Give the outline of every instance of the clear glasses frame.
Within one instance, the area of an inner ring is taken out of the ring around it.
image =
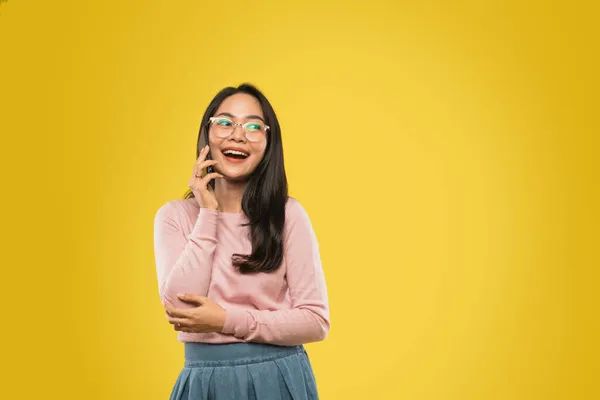
[[[269,126],[261,122],[261,123],[253,121],[242,123],[234,123],[230,118],[224,117],[212,117],[208,119],[214,128],[214,132],[218,138],[226,138],[232,134],[237,126],[242,127],[246,138],[252,142],[260,141],[270,128]],[[222,125],[215,123],[220,121],[225,121],[229,123],[229,125]],[[257,124],[260,128],[254,128]]]

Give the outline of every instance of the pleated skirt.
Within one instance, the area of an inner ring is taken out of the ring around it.
[[[184,366],[177,379],[171,393],[170,400],[316,400],[318,396],[314,375],[306,352],[303,346],[285,347],[259,343],[235,343],[223,344],[191,343],[184,344],[185,352]]]

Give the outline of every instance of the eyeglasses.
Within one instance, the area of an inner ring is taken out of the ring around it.
[[[261,140],[265,137],[266,131],[270,129],[270,127],[261,122],[247,122],[243,124],[239,123],[234,123],[229,118],[221,117],[211,117],[210,120],[214,128],[215,135],[220,138],[225,138],[231,135],[234,131],[235,127],[239,125],[243,128],[246,139],[252,142],[257,142]]]

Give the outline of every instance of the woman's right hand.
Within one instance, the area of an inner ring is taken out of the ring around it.
[[[203,169],[217,164],[217,162],[213,160],[205,160],[209,151],[209,147],[207,144],[201,151],[194,167],[188,186],[192,191],[196,200],[201,208],[204,208],[218,210],[218,204],[212,186],[208,184],[212,179],[223,178],[223,175],[215,172],[202,176]]]

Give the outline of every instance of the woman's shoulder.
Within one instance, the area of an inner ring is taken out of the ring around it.
[[[308,214],[306,210],[300,202],[296,199],[292,197],[288,197],[286,205],[286,220],[299,220],[297,219],[307,220],[309,219]]]
[[[301,209],[303,208],[299,201],[293,197],[289,196],[288,196],[286,204],[286,212],[296,212],[296,210]]]
[[[312,222],[305,207],[296,199],[289,197],[286,206],[285,226],[284,231],[284,237],[288,240],[291,235],[294,236],[294,245],[300,245],[308,243],[314,244],[314,231]]]
[[[199,208],[197,202],[193,197],[188,199],[176,199],[170,200],[162,204],[158,209],[156,213],[156,218],[165,219],[179,219],[180,217],[198,214]]]

